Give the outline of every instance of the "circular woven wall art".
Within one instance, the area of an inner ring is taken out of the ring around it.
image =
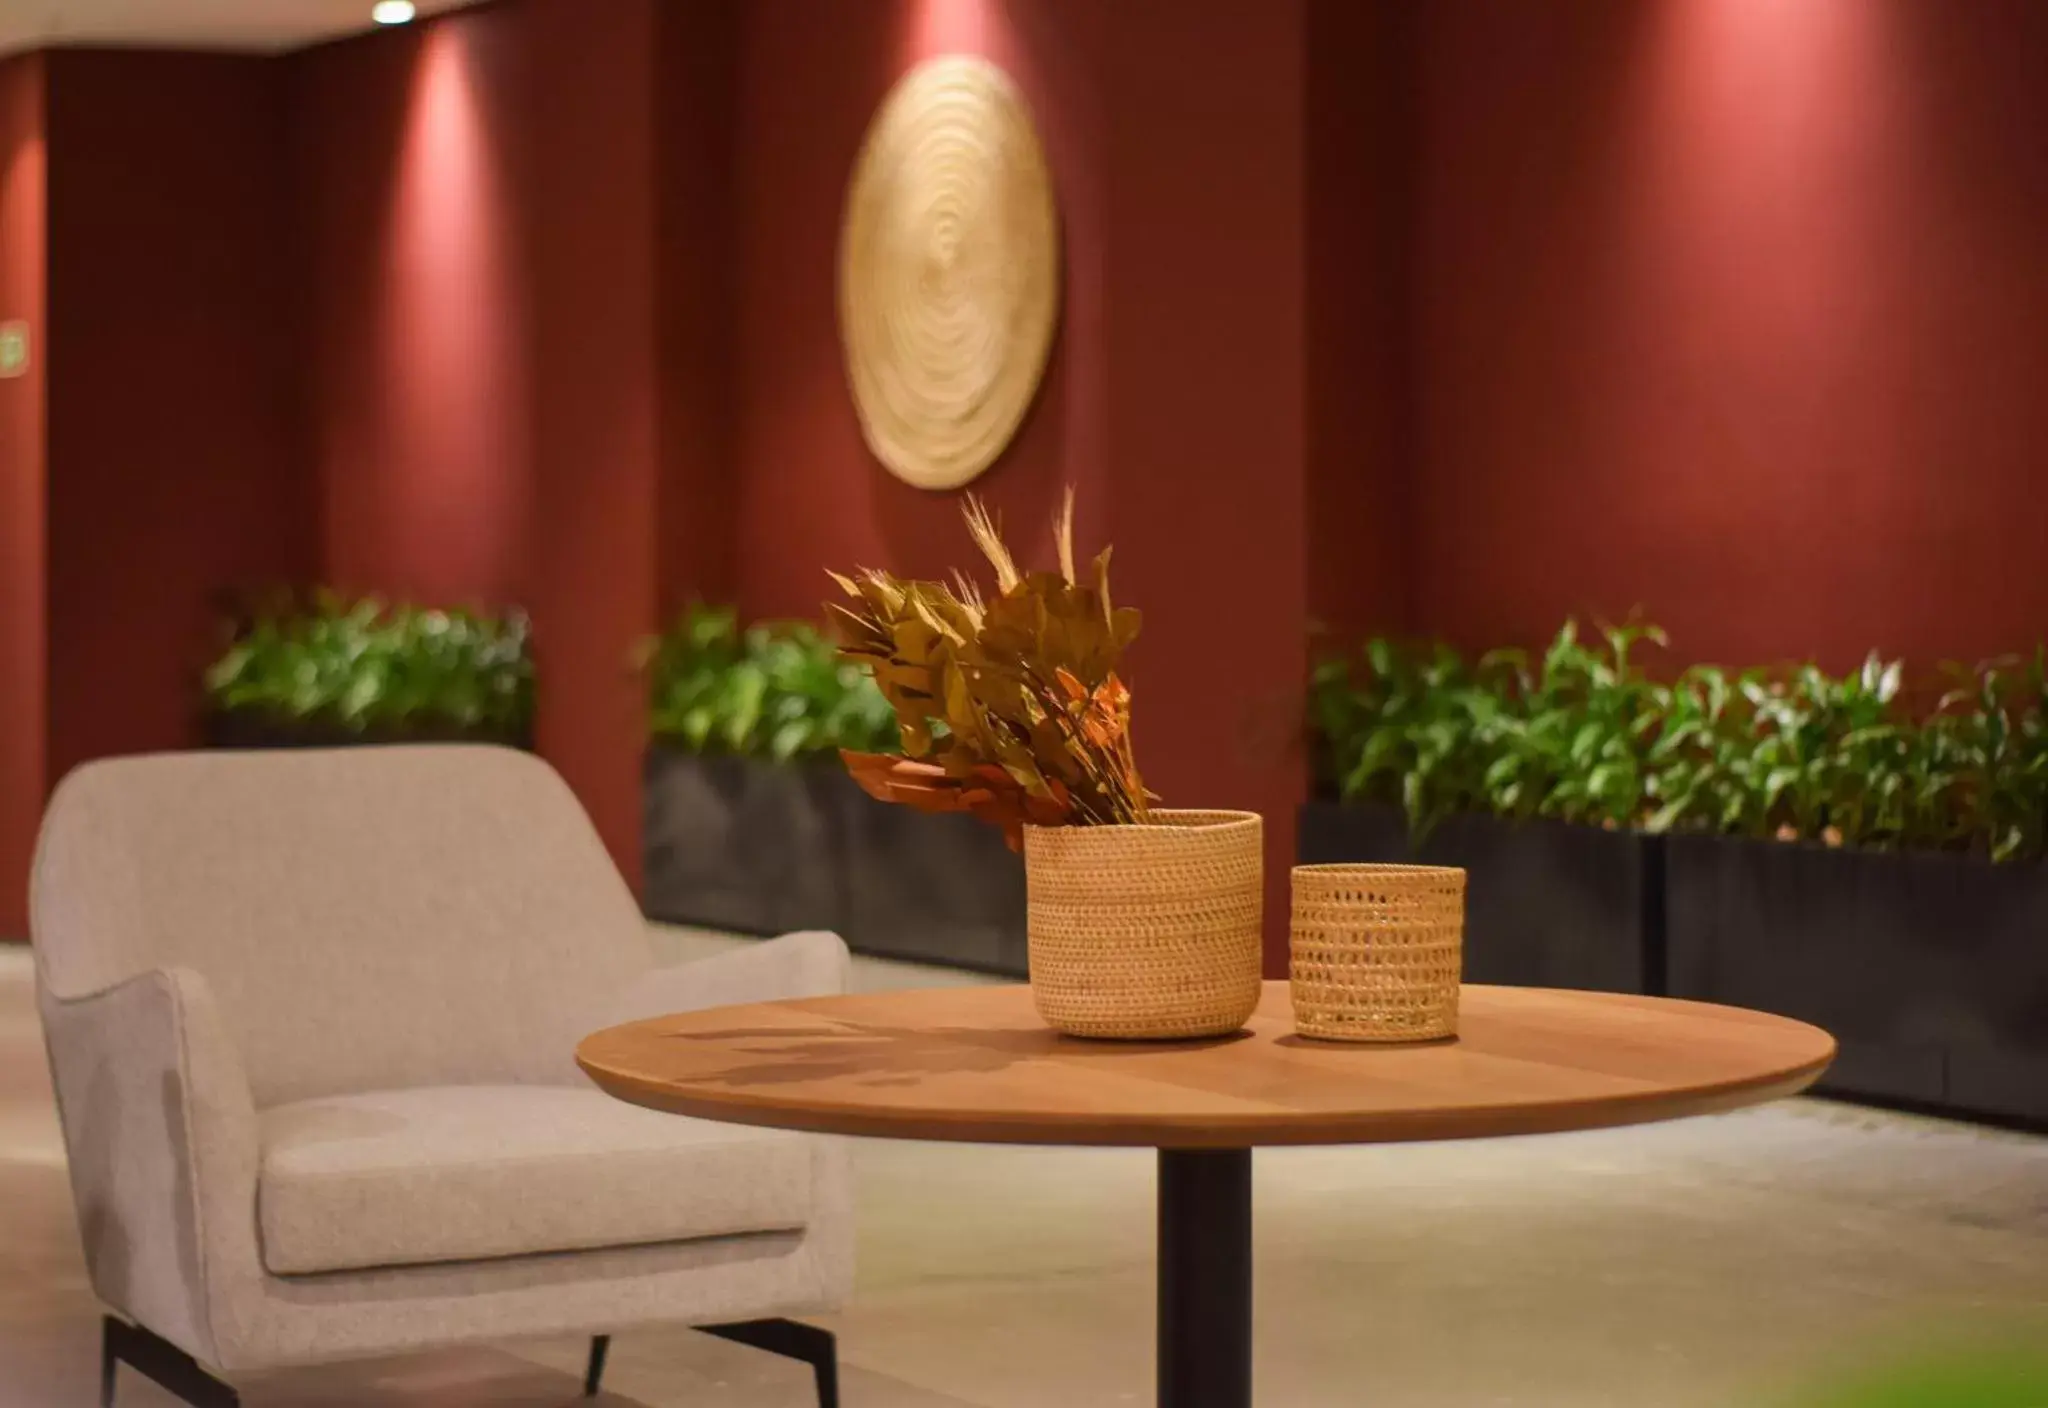
[[[989,466],[1010,442],[1036,394],[1053,339],[1059,296],[1057,217],[1046,160],[1022,98],[1003,70],[980,58],[953,54],[922,63],[897,83],[872,121],[850,183],[841,237],[839,275],[840,321],[850,387],[870,449],[898,478],[937,491],[965,485]]]

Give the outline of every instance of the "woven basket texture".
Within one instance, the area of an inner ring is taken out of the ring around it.
[[[1304,1036],[1356,1042],[1400,1042],[1445,1038],[1456,1034],[1466,877],[1462,869],[1420,866],[1344,864],[1299,866],[1293,869],[1290,938],[1291,988],[1297,1032]]]
[[[1046,1023],[1065,1033],[1087,1037],[1156,1040],[1222,1035],[1241,1029],[1259,1001],[1261,987],[1262,821],[1251,812],[1156,809],[1147,824],[1025,828],[1030,979],[1035,1003]]]

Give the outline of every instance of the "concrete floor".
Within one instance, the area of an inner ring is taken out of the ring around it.
[[[1725,1116],[1587,1134],[1374,1149],[1271,1151],[1258,1155],[1257,1396],[1269,1408],[1695,1408],[1815,1403],[1826,1385],[1902,1358],[2048,1345],[2048,1141],[1799,1100]],[[1145,1153],[876,1143],[860,1143],[860,1286],[852,1304],[827,1323],[841,1335],[847,1408],[1080,1408],[1151,1400],[1151,1157]],[[95,1401],[97,1311],[85,1283],[31,996],[26,951],[0,948],[0,1408],[81,1408]],[[551,1408],[576,1402],[581,1343],[518,1343],[268,1376],[242,1385],[251,1408]],[[793,1408],[811,1402],[806,1372],[764,1355],[682,1330],[626,1334],[616,1343],[605,1403],[653,1408]],[[971,979],[862,962],[864,987]],[[734,941],[668,932],[659,941],[679,959]],[[143,1381],[123,1378],[122,1404],[158,1408],[171,1401]]]

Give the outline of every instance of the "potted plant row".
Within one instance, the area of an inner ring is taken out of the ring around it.
[[[1910,708],[1897,665],[1874,661],[1844,679],[1806,667],[1776,679],[1704,673],[1690,697],[1702,728],[1668,765],[1665,789],[1686,810],[1668,838],[1666,928],[1672,992],[1804,1015],[1837,1033],[1843,1049],[1829,1080],[1841,1091],[2037,1122],[2048,1119],[2048,868],[2041,857],[2048,824],[2048,684],[2039,655],[2032,662],[1943,667],[1932,708]]]
[[[1464,962],[1467,981],[1637,992],[1654,990],[1658,957],[1645,940],[1645,915],[1658,903],[1658,859],[1629,828],[1645,796],[1638,736],[1655,705],[1653,690],[1630,659],[1646,632],[1637,626],[1615,629],[1588,645],[1569,624],[1540,657],[1498,650],[1473,665],[1443,643],[1413,647],[1382,638],[1369,642],[1359,660],[1329,660],[1319,667],[1310,693],[1320,750],[1318,798],[1305,808],[1298,833],[1303,862],[1383,861],[1457,866],[1469,874]]]
[[[1735,672],[1699,665],[1661,683],[1637,664],[1638,647],[1664,640],[1653,627],[1625,625],[1586,643],[1569,623],[1539,658],[1499,651],[1471,664],[1446,647],[1373,642],[1359,659],[1323,665],[1313,691],[1325,794],[1303,817],[1304,859],[1426,858],[1466,865],[1473,875],[1468,951],[1473,979],[1660,991],[1782,1012],[1827,1026],[1843,1045],[1827,1087],[1843,1093],[2034,1121],[2048,1117],[2048,871],[2041,858],[2048,821],[2048,699],[2042,661],[1944,667],[1934,687],[1908,686],[1900,665],[1873,658],[1844,678],[1808,666]]]
[[[1013,974],[1024,972],[1024,905],[1022,865],[997,836],[964,816],[930,816],[884,805],[865,794],[848,775],[839,751],[888,752],[897,748],[896,716],[865,666],[839,657],[832,643],[808,622],[768,622],[742,626],[733,609],[693,606],[645,651],[651,741],[645,764],[645,907],[651,916],[671,922],[764,935],[808,928],[833,929],[862,952]]]
[[[432,609],[321,592],[305,600],[287,598],[268,603],[231,622],[227,647],[205,673],[205,737],[210,746],[255,748],[420,742],[471,741],[531,747],[534,677],[528,621],[522,613]]]

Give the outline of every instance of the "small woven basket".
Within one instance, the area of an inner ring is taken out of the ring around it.
[[[1456,1034],[1466,873],[1456,868],[1369,864],[1299,865],[1292,871],[1291,988],[1297,1033],[1305,1036],[1355,1042],[1405,1042],[1451,1037]]]
[[[1038,1013],[1055,1029],[1078,1036],[1154,1040],[1223,1035],[1240,1029],[1258,1004],[1261,989],[1262,821],[1255,813],[1156,809],[1145,824],[1025,828],[1030,981]]]

